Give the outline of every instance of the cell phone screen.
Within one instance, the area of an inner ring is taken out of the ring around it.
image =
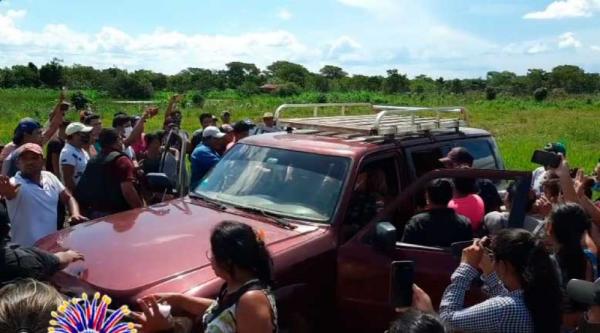
[[[409,307],[412,303],[413,291],[412,287],[414,278],[414,261],[396,261],[391,264],[390,294],[390,302],[393,307]]]

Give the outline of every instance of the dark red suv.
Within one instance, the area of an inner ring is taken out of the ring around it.
[[[496,143],[488,132],[464,126],[462,120],[446,120],[434,115],[414,117],[425,112],[438,113],[439,109],[372,107],[378,114],[371,115],[299,119],[278,119],[278,124],[287,131],[248,137],[235,145],[189,195],[175,200],[118,214],[67,229],[41,240],[37,245],[53,252],[66,248],[83,252],[86,261],[73,264],[55,277],[54,283],[67,294],[97,291],[109,294],[116,302],[134,305],[137,298],[155,292],[178,292],[207,297],[215,296],[222,282],[214,275],[207,257],[211,229],[222,220],[240,221],[264,232],[275,265],[276,295],[283,329],[319,331],[381,332],[395,316],[389,301],[389,282],[390,262],[396,260],[413,260],[416,264],[416,282],[428,292],[437,305],[457,262],[448,249],[399,243],[403,225],[422,203],[422,193],[427,181],[436,178],[461,176],[499,181],[505,179],[526,179],[530,173],[502,171],[503,165]],[[440,170],[438,159],[455,146],[466,147],[474,156],[476,170]],[[380,199],[375,207],[365,207],[358,194],[375,191]],[[457,113],[464,116],[464,110],[453,108]],[[473,297],[480,297],[475,287]]]

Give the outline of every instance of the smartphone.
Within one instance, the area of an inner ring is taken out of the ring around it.
[[[414,261],[395,261],[391,263],[390,294],[390,302],[393,307],[398,308],[411,306],[412,302],[413,292],[414,268]]]
[[[535,150],[531,160],[532,164],[533,163],[552,168],[557,168],[560,164],[562,160],[561,156],[552,152],[550,152],[539,150]]]

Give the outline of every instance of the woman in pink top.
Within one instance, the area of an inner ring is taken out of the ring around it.
[[[482,199],[477,193],[476,181],[474,179],[462,178],[456,178],[454,181],[455,190],[454,198],[449,202],[448,207],[454,209],[457,214],[465,216],[470,220],[472,229],[475,232],[479,231],[485,214],[485,206]]]

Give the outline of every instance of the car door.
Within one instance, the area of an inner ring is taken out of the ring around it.
[[[341,331],[356,332],[383,332],[397,315],[389,302],[391,262],[401,260],[410,260],[415,262],[415,271],[414,282],[428,293],[435,308],[439,306],[442,294],[450,281],[450,276],[459,263],[448,248],[427,247],[399,242],[401,232],[394,230],[392,244],[388,247],[379,247],[375,230],[378,225],[387,221],[383,218],[391,211],[403,209],[405,203],[412,201],[414,194],[422,189],[431,179],[462,177],[500,179],[522,179],[523,186],[519,186],[519,196],[525,198],[531,174],[523,172],[511,172],[494,170],[458,169],[434,170],[417,180],[401,193],[396,202],[372,221],[362,232],[339,248],[337,263],[336,299]],[[478,285],[474,284],[466,296],[465,304],[470,305],[482,300],[484,296]],[[519,207],[511,213],[509,226],[519,228],[524,217],[524,207]]]

